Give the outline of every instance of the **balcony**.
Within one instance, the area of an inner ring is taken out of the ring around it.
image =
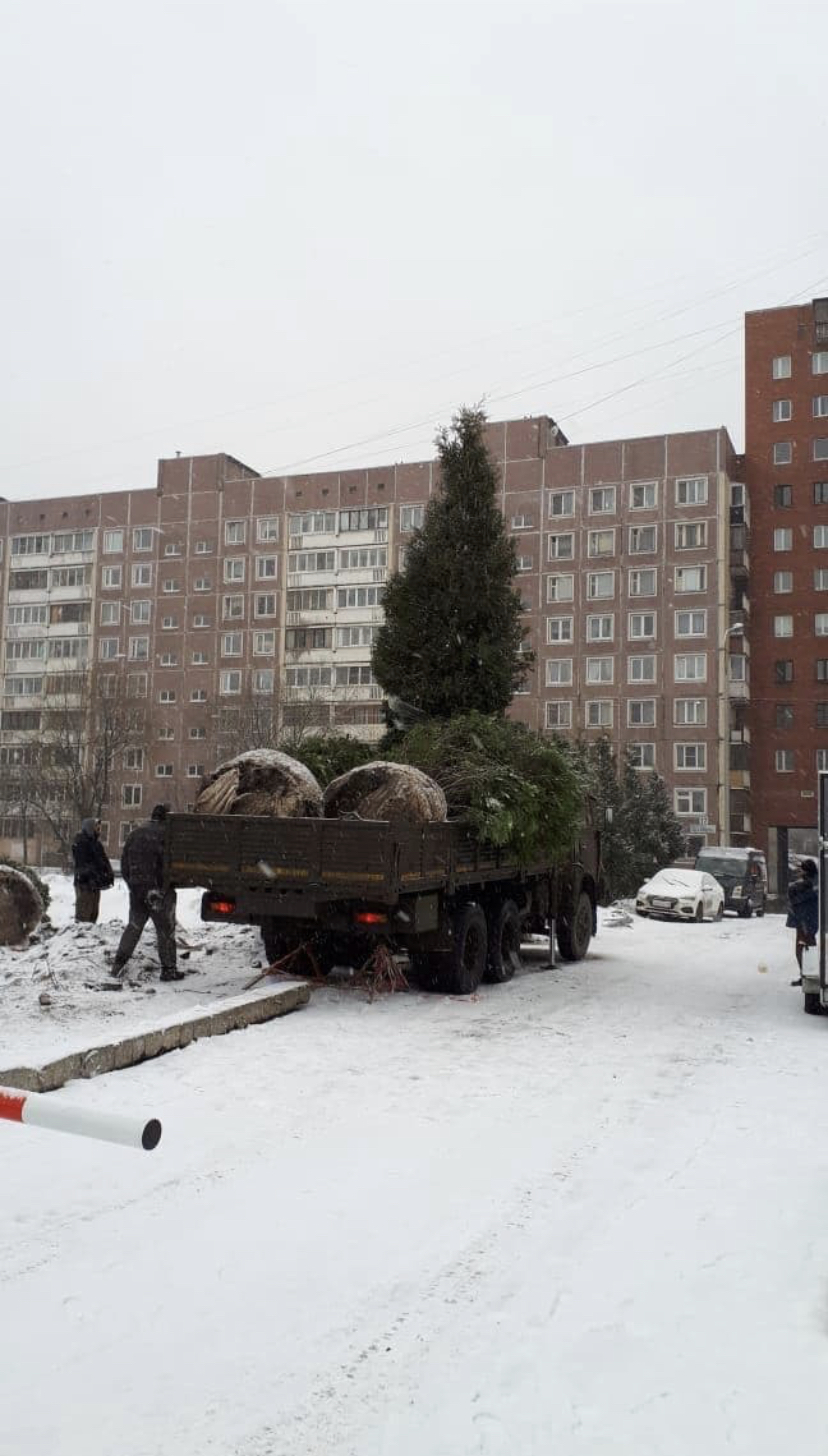
[[[728,695],[731,702],[748,702],[750,698],[750,691],[749,684],[744,681],[730,681],[728,685]]]
[[[730,787],[731,791],[744,790],[750,789],[751,784],[750,771],[746,768],[735,769],[731,767],[729,779]]]

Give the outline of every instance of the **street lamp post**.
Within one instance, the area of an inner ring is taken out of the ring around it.
[[[740,621],[726,629],[719,644],[719,789],[717,809],[722,843],[727,844],[730,840],[730,745],[729,734],[730,720],[729,677],[727,657],[727,645],[730,637],[744,632],[744,623]]]

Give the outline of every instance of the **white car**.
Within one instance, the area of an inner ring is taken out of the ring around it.
[[[724,913],[724,891],[720,883],[706,872],[680,868],[665,868],[657,873],[639,889],[636,898],[636,914],[702,922],[706,917],[721,920]]]

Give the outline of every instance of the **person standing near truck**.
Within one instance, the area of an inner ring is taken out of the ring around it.
[[[72,843],[75,897],[75,923],[97,923],[101,891],[114,885],[114,874],[108,857],[100,838],[100,820],[91,817],[83,820],[81,830]]]
[[[166,820],[170,811],[168,804],[158,804],[153,809],[149,823],[133,830],[124,844],[121,857],[121,873],[129,888],[129,919],[120,939],[112,969],[113,976],[120,978],[137,945],[148,919],[152,919],[156,932],[161,971],[160,981],[174,981],[183,979],[184,973],[178,970],[175,934],[177,896],[174,889],[165,888],[163,876],[163,851]]]
[[[796,930],[795,952],[800,975],[800,980],[791,984],[800,985],[804,949],[815,946],[819,922],[818,872],[816,864],[813,859],[802,859],[800,866],[800,878],[791,882],[788,888],[789,911],[786,922],[787,926]]]

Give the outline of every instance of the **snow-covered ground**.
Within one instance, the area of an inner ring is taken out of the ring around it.
[[[513,983],[461,1001],[412,993],[373,1002],[346,991],[317,991],[306,1011],[51,1095],[85,1105],[160,1115],[165,1137],[152,1155],[4,1124],[0,1240],[0,1451],[26,1456],[464,1456],[823,1456],[828,1446],[822,1402],[828,1379],[828,1153],[821,1129],[828,1019],[805,1018],[793,977],[791,937],[780,917],[682,927],[609,914],[585,964],[540,971],[540,952]],[[249,938],[224,929],[221,954],[236,991],[256,952]],[[4,1039],[35,1014],[0,989]]]

